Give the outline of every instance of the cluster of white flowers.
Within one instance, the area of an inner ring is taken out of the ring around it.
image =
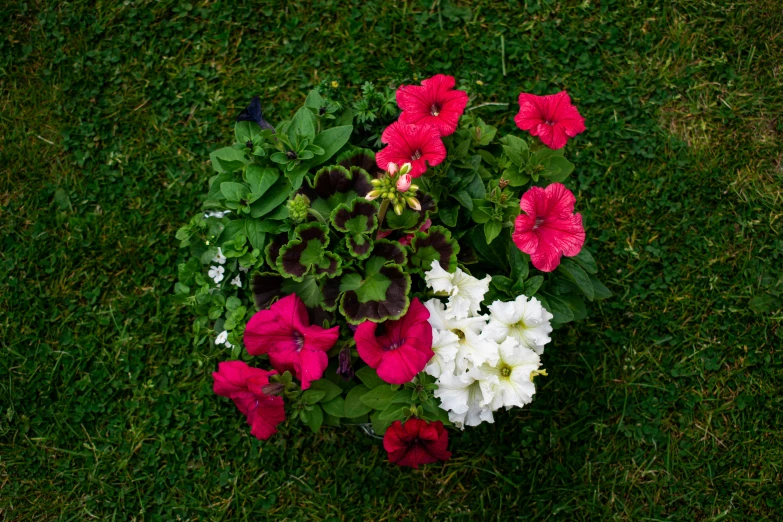
[[[204,214],[204,218],[215,217],[219,219],[220,219],[231,212],[230,210],[227,210],[223,211],[209,211]]]
[[[433,356],[424,371],[437,378],[435,396],[439,398],[451,421],[458,427],[475,426],[485,421],[494,422],[492,412],[500,408],[522,407],[531,402],[535,389],[533,382],[534,376],[542,373],[539,356],[550,339],[552,314],[546,311],[538,300],[521,295],[511,302],[496,301],[488,306],[490,315],[479,315],[482,301],[489,288],[490,276],[480,280],[458,269],[453,273],[446,272],[438,262],[433,262],[432,269],[424,274],[427,285],[434,291],[449,298],[446,304],[436,298],[424,303],[430,313],[429,321],[433,329]]]

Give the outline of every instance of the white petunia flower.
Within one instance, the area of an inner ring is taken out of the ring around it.
[[[438,330],[433,327],[433,333],[432,350],[435,354],[429,361],[424,370],[427,374],[437,378],[446,373],[453,374],[455,370],[455,360],[459,347],[459,337],[454,332],[447,330]]]
[[[440,263],[437,260],[432,262],[431,269],[430,271],[425,272],[425,281],[428,287],[432,288],[433,291],[450,293],[453,287],[452,282],[452,275],[441,267]]]
[[[225,264],[227,259],[223,255],[220,247],[218,247],[218,251],[215,257],[211,258],[213,263],[218,263],[221,265]]]
[[[224,275],[225,269],[221,266],[217,265],[215,266],[211,266],[208,272],[208,276],[213,279],[216,284],[220,283],[224,279]]]
[[[512,337],[521,345],[529,348],[539,354],[544,353],[544,346],[551,341],[549,334],[553,331],[550,321],[553,317],[534,296],[529,299],[523,295],[519,295],[514,301],[508,302],[495,301],[488,307],[490,311],[490,318],[488,326],[484,331],[484,336],[497,342],[501,342],[507,337]]]
[[[425,280],[428,286],[437,292],[446,292],[450,297],[447,312],[451,317],[464,318],[478,313],[485,294],[488,290],[491,279],[489,275],[480,280],[457,268],[453,275],[444,270],[437,261],[433,261],[431,270],[425,273]]]
[[[242,281],[241,283],[240,275],[238,275],[230,281],[230,284],[241,288],[242,286]]]
[[[483,374],[495,376],[498,381],[495,387],[492,401],[490,407],[494,411],[504,406],[508,409],[512,407],[523,407],[532,401],[532,397],[535,393],[535,387],[531,377],[538,369],[540,365],[539,355],[525,346],[519,344],[515,338],[509,337],[498,346],[500,355],[498,364],[494,365],[483,364],[480,369]]]
[[[442,302],[437,299],[431,299],[424,304],[430,313],[429,323],[435,329],[442,332],[447,331],[456,335],[458,339],[455,360],[456,371],[461,373],[472,366],[478,366],[484,363],[496,364],[498,357],[498,350],[497,343],[480,335],[486,324],[486,316],[469,317],[458,319],[449,316],[448,311]]]
[[[442,375],[436,383],[438,387],[433,393],[441,401],[441,407],[449,412],[449,420],[459,428],[464,429],[464,426],[476,426],[485,421],[490,423],[494,422],[491,410],[489,406],[493,398],[493,390],[499,380],[496,376],[484,374],[476,368],[458,375],[448,374]]]
[[[215,340],[215,344],[222,344],[226,342],[228,337],[228,332],[225,330],[218,334],[218,335]]]

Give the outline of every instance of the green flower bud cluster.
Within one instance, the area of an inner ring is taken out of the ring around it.
[[[391,162],[387,174],[371,181],[374,188],[364,197],[368,200],[373,200],[378,198],[387,199],[397,215],[401,215],[406,205],[415,211],[421,211],[421,205],[418,199],[414,195],[420,188],[416,185],[411,183],[411,177],[409,173],[411,169],[410,163],[404,164],[401,168],[397,169],[396,165]]]
[[[297,194],[295,197],[287,202],[287,207],[289,211],[289,217],[296,222],[303,222],[307,217],[311,202],[308,197],[302,194]]]

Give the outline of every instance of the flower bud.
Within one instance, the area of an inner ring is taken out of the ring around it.
[[[407,204],[414,210],[416,211],[420,211],[421,209],[421,205],[418,199],[414,197],[407,197],[406,200]]]
[[[409,174],[401,175],[397,181],[396,186],[397,190],[401,192],[407,192],[410,187],[412,182],[412,178]]]
[[[402,175],[406,175],[407,174],[411,171],[412,167],[411,163],[405,163],[400,170],[400,174]]]
[[[394,210],[395,212],[398,216],[401,215],[404,209],[404,206],[400,203],[398,202],[394,204]]]
[[[372,185],[376,187],[379,187],[382,183],[383,182],[379,179],[372,179],[371,182]]]
[[[409,188],[409,191],[413,193],[415,193],[419,191],[419,186],[415,184],[411,184]]]
[[[365,197],[366,200],[371,201],[378,198],[381,194],[382,193],[378,190],[371,190]]]
[[[398,171],[399,170],[398,165],[392,162],[389,162],[387,166],[387,171],[390,176],[394,176]]]

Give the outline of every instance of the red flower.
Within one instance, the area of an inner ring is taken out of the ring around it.
[[[411,162],[412,170],[408,173],[414,178],[419,177],[427,170],[428,166],[434,166],[439,164],[446,158],[446,151],[437,128],[431,125],[407,125],[397,120],[386,128],[381,137],[381,141],[388,145],[376,154],[376,162],[379,168],[386,171],[389,163],[394,163],[400,165]]]
[[[292,371],[297,378],[301,380],[303,390],[309,388],[311,380],[320,379],[327,365],[327,351],[336,343],[339,333],[339,326],[328,329],[310,325],[306,307],[299,297],[293,294],[278,301],[268,309],[257,312],[248,322],[244,336],[244,341],[248,351],[252,355],[268,354],[273,367],[279,372]]]
[[[427,363],[434,354],[432,350],[432,328],[428,322],[429,312],[418,299],[414,298],[407,312],[400,320],[382,322],[383,333],[377,335],[378,324],[367,320],[357,327],[355,334],[356,345],[359,355],[368,365],[376,370],[380,378],[391,384],[401,384],[410,382],[415,375],[424,369]]]
[[[447,136],[453,133],[457,128],[459,119],[468,103],[468,96],[466,92],[458,90],[452,90],[456,84],[453,76],[439,74],[421,82],[421,86],[401,86],[397,91],[396,96],[398,105],[403,111],[398,119],[403,123],[420,125],[430,124],[436,127],[442,136]]]
[[[448,435],[441,421],[437,421],[430,423],[417,418],[411,418],[403,424],[396,420],[387,430],[385,434],[383,444],[388,453],[390,461],[401,466],[409,466],[417,469],[419,465],[432,463],[442,460],[448,460],[452,453],[447,451]]]
[[[559,149],[565,146],[569,137],[572,138],[585,130],[584,118],[580,115],[576,107],[572,104],[566,91],[562,91],[556,95],[538,96],[531,94],[523,93],[519,95],[520,112],[515,116],[515,122],[520,129],[529,131],[531,135],[539,137],[543,143],[553,150]]]
[[[276,371],[267,371],[250,367],[242,361],[219,362],[218,371],[212,374],[214,381],[214,393],[232,399],[240,411],[247,416],[247,421],[251,428],[251,434],[261,440],[266,440],[277,432],[276,426],[285,420],[285,415],[283,398],[279,396],[270,396],[265,392],[269,386],[269,376],[276,374]]]
[[[574,214],[575,196],[562,183],[553,183],[546,188],[532,187],[522,196],[520,207],[525,213],[516,217],[515,228],[512,238],[522,252],[530,254],[532,263],[537,269],[546,272],[551,272],[559,265],[561,256],[576,256],[584,244],[585,234],[581,214]]]

